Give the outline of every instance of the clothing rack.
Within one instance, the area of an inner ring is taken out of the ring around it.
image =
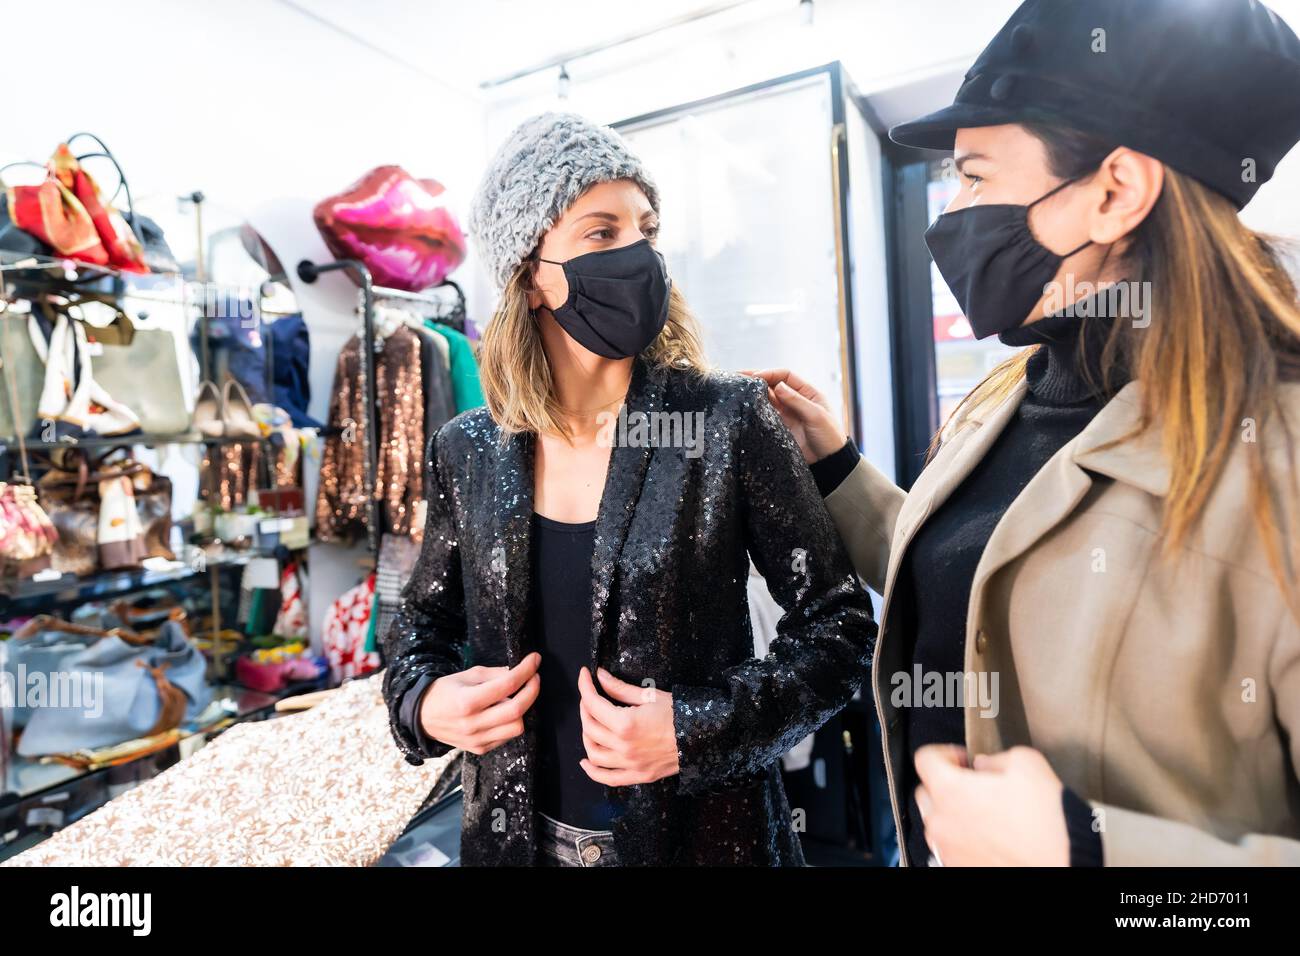
[[[379,509],[375,494],[379,444],[378,399],[374,355],[376,341],[375,326],[375,304],[377,299],[391,299],[442,307],[443,302],[424,294],[374,285],[371,273],[365,264],[355,259],[343,259],[328,263],[315,263],[309,260],[299,261],[296,272],[302,281],[312,285],[323,272],[350,271],[356,278],[361,288],[362,335],[365,345],[359,351],[366,411],[362,429],[363,443],[363,492],[366,502],[366,534],[368,551],[373,557],[378,555],[380,539]],[[454,289],[462,309],[465,297],[459,286],[450,280],[445,280],[437,287],[448,286]]]

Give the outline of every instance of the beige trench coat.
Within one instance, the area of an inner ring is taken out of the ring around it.
[[[978,564],[970,593],[964,670],[998,675],[997,708],[965,700],[965,732],[969,754],[990,754],[1021,744],[1041,750],[1062,781],[1092,805],[1107,865],[1300,864],[1300,625],[1288,613],[1248,507],[1246,454],[1234,452],[1192,539],[1166,563],[1158,559],[1160,514],[1170,477],[1156,430],[1108,450],[1097,447],[1128,432],[1137,423],[1139,383],[1130,383],[1036,474],[998,523]],[[907,642],[891,631],[890,604],[898,568],[917,530],[987,452],[1025,394],[1023,381],[1012,396],[972,418],[946,441],[907,494],[863,459],[826,502],[861,577],[885,599],[872,674],[896,826],[907,801],[898,780],[907,754],[898,730],[905,714],[891,700],[895,674],[912,672]],[[1268,460],[1282,468],[1299,468],[1279,426],[1255,437]],[[1300,384],[1282,386],[1293,441],[1300,447]]]

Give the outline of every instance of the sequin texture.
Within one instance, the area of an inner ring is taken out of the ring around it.
[[[378,402],[379,448],[374,492],[383,531],[407,535],[423,492],[424,401],[420,360],[420,341],[415,332],[400,326],[383,340],[383,348],[374,355]],[[366,415],[359,338],[353,335],[339,353],[329,411],[329,425],[339,430],[324,442],[316,507],[317,538],[322,541],[350,543],[365,534],[366,502],[363,479],[365,445],[362,432]]]
[[[591,660],[626,682],[671,691],[680,774],[653,783],[610,789],[618,814],[613,826],[619,859],[626,865],[797,865],[804,861],[778,771],[779,756],[845,706],[865,677],[877,633],[869,605],[798,448],[756,378],[653,367],[638,359],[626,402],[628,411],[703,413],[707,425],[700,455],[688,455],[682,447],[618,445],[613,451],[594,533]],[[392,626],[384,637],[384,687],[394,739],[411,763],[446,755],[446,744],[423,751],[413,729],[399,718],[402,695],[426,674],[440,676],[475,665],[515,665],[525,654],[534,442],[530,435],[501,436],[485,408],[454,418],[432,438],[426,456],[430,498],[421,553]],[[482,756],[465,755],[462,860],[466,865],[536,864],[532,804],[536,719],[530,710],[523,735]],[[785,613],[765,659],[754,659],[745,585],[751,556]]]

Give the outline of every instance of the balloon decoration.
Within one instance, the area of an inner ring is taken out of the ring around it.
[[[338,258],[355,258],[366,264],[376,285],[416,292],[441,283],[463,262],[466,251],[466,237],[445,202],[444,187],[435,180],[414,178],[398,165],[377,166],[344,191],[318,203],[313,212],[314,221],[329,250]]]

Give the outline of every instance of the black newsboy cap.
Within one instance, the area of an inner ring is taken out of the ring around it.
[[[1300,40],[1282,19],[1257,0],[1025,0],[968,71],[952,106],[891,129],[890,137],[901,145],[952,150],[957,128],[1029,122],[1056,124],[1097,135],[1147,154],[1223,193],[1240,209],[1273,174],[1277,164],[1300,138]]]

